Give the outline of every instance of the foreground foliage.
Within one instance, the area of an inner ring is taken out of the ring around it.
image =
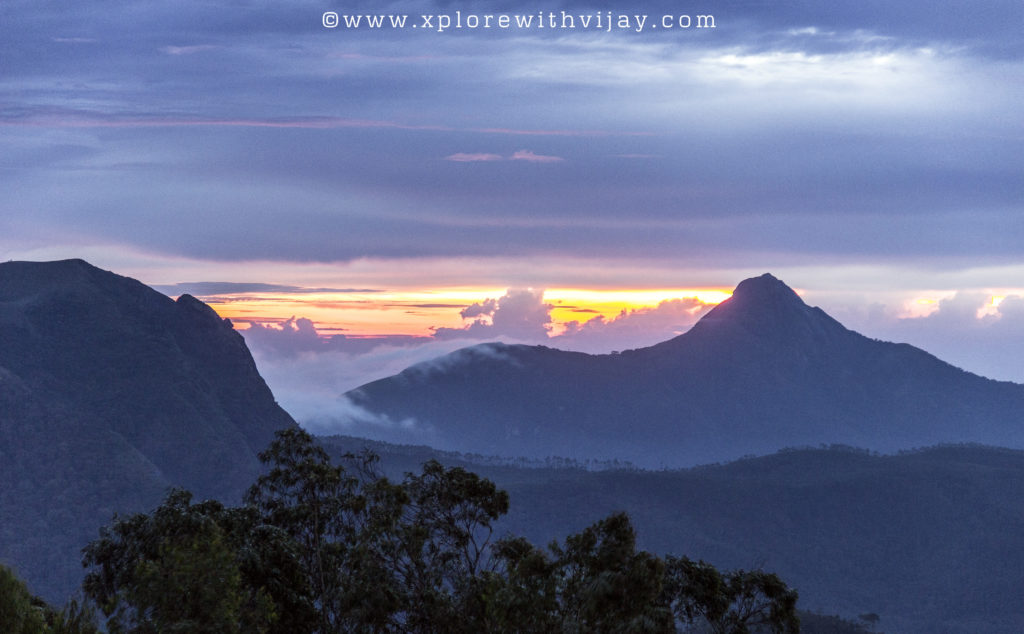
[[[446,468],[432,460],[397,484],[379,474],[374,454],[348,455],[344,465],[336,465],[305,431],[284,430],[260,457],[269,469],[250,489],[243,507],[231,509],[212,501],[193,503],[189,492],[174,490],[154,513],[117,518],[85,550],[84,563],[91,568],[82,587],[103,611],[110,633],[191,632],[333,633],[338,632],[673,632],[693,628],[720,633],[770,632],[779,634],[799,631],[795,593],[774,575],[759,571],[722,573],[706,563],[671,557],[663,559],[637,549],[634,530],[626,514],[616,513],[544,550],[517,536],[495,537],[494,522],[509,510],[509,497],[491,482],[461,468]]]
[[[0,564],[0,632],[7,634],[98,634],[95,616],[90,605],[85,605],[73,600],[61,611],[57,611],[35,596],[30,593],[24,582],[20,580],[10,568]]]

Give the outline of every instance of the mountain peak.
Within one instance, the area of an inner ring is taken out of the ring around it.
[[[765,273],[760,276],[746,279],[740,282],[735,289],[732,296],[734,300],[764,302],[794,301],[803,304],[803,302],[795,292],[783,282],[769,273]]]
[[[65,297],[69,292],[80,296],[131,293],[144,293],[150,289],[139,282],[96,267],[81,259],[68,259],[56,261],[43,262],[23,261],[11,261],[0,263],[0,301],[28,300],[30,298],[50,294]]]
[[[803,301],[798,294],[783,282],[769,273],[741,281],[734,290],[732,297],[720,305],[724,312],[735,318],[740,315],[756,318],[762,320],[773,314],[776,319],[800,319],[811,309]]]
[[[696,333],[708,333],[712,331],[730,331],[734,337],[737,330],[778,341],[793,341],[793,337],[808,338],[819,338],[830,333],[847,332],[843,326],[819,308],[808,306],[799,295],[783,282],[768,272],[757,277],[749,278],[739,283],[730,298],[722,302],[702,318],[691,332]]]
[[[768,314],[773,314],[780,318],[786,317],[792,318],[810,310],[797,293],[783,282],[769,273],[743,280],[735,288],[731,297],[720,304],[706,315],[704,320],[716,321],[726,317],[731,320],[742,317],[764,317]]]

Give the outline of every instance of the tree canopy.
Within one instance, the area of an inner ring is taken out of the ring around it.
[[[8,567],[0,564],[0,632],[7,634],[98,634],[95,616],[90,604],[85,604],[72,599],[62,611],[57,611],[48,605],[41,599],[31,594],[23,581]]]
[[[374,454],[350,454],[336,465],[307,432],[291,429],[282,432],[260,457],[267,468],[247,493],[244,507],[230,508],[212,500],[194,503],[188,491],[173,490],[153,513],[116,517],[85,550],[84,563],[90,567],[82,588],[101,610],[111,633],[190,632],[239,632],[332,634],[342,632],[390,632],[401,633],[468,632],[663,633],[700,628],[717,633],[799,632],[795,593],[774,575],[761,571],[721,572],[708,564],[675,557],[662,558],[637,549],[635,531],[625,513],[616,513],[543,549],[515,535],[495,536],[495,522],[509,510],[509,495],[475,473],[431,461],[396,483],[380,474]]]

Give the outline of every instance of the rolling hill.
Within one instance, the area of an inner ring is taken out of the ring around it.
[[[881,617],[877,631],[906,634],[1015,634],[1024,630],[1024,612],[1019,599],[1024,557],[1024,451],[969,445],[948,445],[883,456],[848,447],[790,450],[724,464],[665,471],[623,470],[588,471],[580,468],[521,467],[495,464],[478,456],[433,452],[427,448],[374,443],[357,438],[334,436],[320,439],[335,457],[367,447],[379,454],[390,476],[399,477],[429,457],[482,474],[510,493],[511,507],[499,528],[543,545],[580,530],[612,512],[627,511],[637,529],[639,547],[658,554],[674,554],[703,559],[723,569],[762,569],[774,572],[800,592],[800,608],[854,619],[864,613]]]

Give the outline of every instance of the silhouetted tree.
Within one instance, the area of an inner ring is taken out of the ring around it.
[[[799,618],[796,612],[797,594],[775,575],[761,571],[736,571],[723,573],[703,561],[695,562],[685,557],[668,556],[665,578],[664,597],[679,623],[706,623],[715,634],[745,634],[757,632],[770,632],[774,634],[791,634],[799,632]]]
[[[0,629],[11,634],[35,634],[45,632],[45,613],[42,607],[37,604],[25,585],[14,573],[10,568],[0,565]]]
[[[151,514],[136,514],[115,520],[110,527],[103,527],[100,537],[84,548],[84,564],[93,567],[83,582],[83,590],[103,610],[110,632],[291,632],[312,631],[306,625],[312,612],[301,592],[306,580],[300,573],[295,547],[281,530],[259,524],[259,516],[250,509],[228,509],[215,500],[192,504],[190,492],[172,489],[162,505]]]
[[[485,590],[487,573],[493,571],[496,561],[492,556],[493,522],[506,513],[509,506],[508,494],[496,487],[494,483],[462,468],[446,468],[434,460],[424,464],[420,475],[407,474],[403,487],[409,497],[399,526],[399,550],[393,563],[397,583],[404,589],[400,625],[407,631],[472,631],[486,622]]]
[[[508,494],[477,474],[431,461],[396,484],[379,474],[376,455],[349,455],[337,466],[306,431],[291,429],[281,432],[261,457],[268,468],[246,495],[247,507],[227,508],[214,500],[193,504],[189,492],[175,490],[153,513],[117,518],[85,550],[85,564],[92,566],[83,588],[104,612],[110,632],[247,632],[329,634],[338,632],[455,633],[666,633],[695,624],[721,634],[797,633],[796,594],[775,576],[758,571],[722,573],[706,563],[671,557],[666,560],[636,549],[636,534],[626,513],[616,513],[543,550],[514,535],[495,539],[494,524],[509,508]]]
[[[72,599],[63,610],[57,611],[39,598],[31,594],[23,581],[19,579],[11,569],[0,563],[0,632],[7,634],[98,634],[93,606]]]
[[[637,552],[635,545],[635,532],[626,513],[615,513],[567,539],[563,548],[553,543],[560,588],[561,631],[570,632],[673,632],[672,616],[669,610],[659,602],[665,570],[664,561],[644,551]]]

